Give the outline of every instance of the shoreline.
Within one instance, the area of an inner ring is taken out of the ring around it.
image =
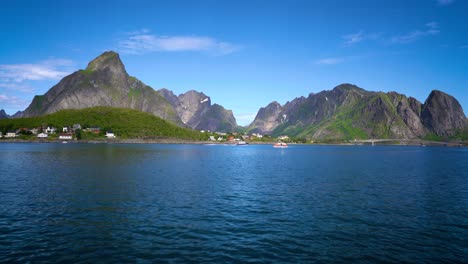
[[[52,143],[62,143],[64,142],[74,144],[176,144],[199,145],[235,145],[228,142],[206,141],[187,140],[183,139],[159,138],[161,139],[122,139],[100,140],[55,140],[33,139],[35,140],[27,139],[1,139],[0,143],[39,143],[43,144]],[[379,142],[375,143],[375,146],[434,146],[457,147],[468,147],[468,142],[459,143],[461,142],[443,142],[414,139],[415,140],[402,140],[398,142]],[[363,143],[364,142],[351,143],[347,142],[339,143],[338,142],[330,143],[321,142],[319,143],[288,143],[288,145],[326,146],[371,146],[372,144],[367,142]],[[248,142],[249,145],[272,145],[277,142]]]

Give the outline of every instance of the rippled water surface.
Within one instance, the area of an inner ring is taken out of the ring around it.
[[[38,262],[42,261],[95,263],[138,262],[200,262],[262,262],[267,263],[332,262],[468,262],[468,148],[377,146],[292,146],[287,149],[275,149],[270,146],[248,146],[244,147],[184,145],[0,144],[0,262]]]

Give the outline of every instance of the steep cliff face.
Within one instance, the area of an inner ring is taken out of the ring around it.
[[[456,134],[459,130],[464,129],[467,125],[467,121],[462,108],[458,101],[453,97],[440,91],[433,90],[422,107],[421,117],[424,124],[430,131],[439,136],[451,136]]]
[[[325,91],[296,99],[282,106],[274,102],[264,108],[260,109],[255,119],[249,127],[249,131],[256,131],[278,135],[284,134],[292,136],[303,137],[314,139],[342,139],[365,138],[401,138],[406,139],[423,137],[429,133],[433,133],[440,136],[451,136],[466,127],[466,119],[460,106],[454,98],[438,91],[433,91],[424,105],[415,99],[395,92],[386,93],[378,92],[371,92],[350,84],[342,84],[329,91]]]
[[[192,90],[177,96],[167,89],[162,89],[158,92],[169,101],[176,110],[178,115],[184,124],[194,129],[201,130],[207,130],[225,132],[235,131],[237,127],[237,124],[232,112],[217,104],[211,105],[211,98],[203,93]]]
[[[200,119],[195,129],[202,130],[207,130],[223,132],[228,132],[235,131],[237,127],[236,121],[231,110],[227,110],[219,104],[215,104],[210,107]]]
[[[179,96],[180,106],[176,109],[182,121],[186,124],[193,128],[197,128],[201,120],[204,115],[211,107],[211,99],[203,93],[191,90]]]
[[[282,123],[285,119],[283,112],[283,108],[278,102],[274,101],[267,106],[260,108],[254,120],[250,125],[248,130],[253,133],[270,134],[273,130],[275,128]]]
[[[79,109],[97,106],[106,106],[126,108],[130,108],[151,113],[162,118],[173,122],[177,124],[182,124],[173,106],[157,92],[137,79],[128,75],[122,62],[117,53],[110,51],[104,53],[89,63],[87,69],[77,71],[61,80],[58,84],[51,88],[46,94],[35,97],[30,105],[21,115],[23,117],[29,117],[53,113],[63,109]]]

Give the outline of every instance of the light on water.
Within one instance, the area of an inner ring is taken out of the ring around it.
[[[233,262],[297,263],[302,262],[468,262],[468,148],[393,146],[291,146],[286,149],[276,149],[269,146],[238,147],[191,145],[23,144],[2,144],[0,151],[0,262],[38,262],[42,261],[67,262],[214,262],[218,263]]]

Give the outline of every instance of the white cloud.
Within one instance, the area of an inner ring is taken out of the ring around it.
[[[440,33],[439,24],[436,22],[430,22],[426,24],[426,29],[422,30],[416,30],[406,34],[393,37],[391,40],[392,43],[396,43],[403,44],[412,42],[424,37],[436,35]]]
[[[448,5],[453,3],[455,1],[453,0],[437,0],[437,3],[442,6]]]
[[[7,82],[22,82],[27,80],[31,80],[35,81],[40,80],[57,80],[67,75],[70,71],[65,68],[73,64],[70,60],[58,59],[49,59],[39,63],[15,64],[0,64],[0,81]]]
[[[315,61],[315,64],[320,65],[333,65],[342,63],[347,59],[344,57],[329,57],[331,58],[326,58],[320,59]]]
[[[143,54],[151,52],[172,52],[189,51],[206,52],[215,55],[224,55],[232,53],[240,49],[240,46],[226,42],[220,41],[210,37],[182,36],[158,36],[150,33],[147,29],[141,30],[129,33],[127,38],[119,41],[118,44],[119,49],[122,53],[133,54]]]

